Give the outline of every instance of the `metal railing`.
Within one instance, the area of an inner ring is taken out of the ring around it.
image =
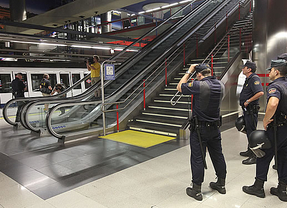
[[[232,27],[216,45],[212,50],[202,62],[203,65],[203,63],[208,64],[210,63],[212,58],[220,52],[222,48],[228,40],[226,39],[231,35],[236,33],[234,32],[230,32]],[[173,106],[177,104],[182,97],[184,95],[180,93],[178,90],[175,95],[171,98],[170,102]],[[238,11],[235,9],[240,7],[240,5],[237,5],[231,9],[228,13],[232,14],[232,12]],[[216,22],[215,27],[216,29],[217,24],[219,24],[223,22],[228,16],[226,14],[226,17]],[[247,0],[245,1],[243,0],[239,2],[244,2],[244,5],[242,6],[246,7],[251,1],[252,0]],[[197,73],[195,72],[191,74],[191,75],[187,81],[194,79],[194,75]],[[242,27],[244,28],[236,28],[237,30],[242,31],[242,29],[247,28],[247,26]],[[213,30],[213,26],[212,29],[207,33],[210,34],[211,34],[211,32],[209,32]],[[178,95],[178,97],[175,101],[175,99]],[[201,39],[205,39],[205,37]]]

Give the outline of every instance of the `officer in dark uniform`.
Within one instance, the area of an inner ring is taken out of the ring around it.
[[[277,170],[279,183],[276,189],[275,187],[270,188],[270,193],[277,196],[282,201],[287,201],[286,187],[287,181],[287,82],[285,78],[287,74],[287,62],[282,59],[278,60],[271,60],[271,67],[267,69],[270,70],[269,77],[273,82],[270,83],[267,89],[267,105],[264,119],[263,120],[263,126],[266,131],[268,139],[271,140],[272,148],[262,150],[265,152],[265,156],[257,159],[256,168],[256,178],[255,183],[251,186],[244,186],[243,191],[248,194],[255,195],[259,197],[264,198],[265,194],[263,186],[265,181],[267,181],[267,176],[271,160],[272,160],[275,154],[278,167]]]
[[[24,98],[24,93],[26,89],[26,85],[24,83],[22,79],[23,79],[23,74],[21,73],[17,73],[15,78],[12,82],[11,84],[12,86],[12,92],[13,96],[17,99],[18,98]],[[19,122],[20,120],[20,113],[22,108],[24,104],[24,102],[22,101],[17,101],[17,105],[18,107],[16,115],[16,119],[15,122]]]
[[[242,71],[246,78],[243,88],[240,94],[240,106],[242,107],[243,111],[243,115],[245,123],[247,138],[249,138],[250,133],[255,130],[256,130],[257,126],[258,118],[259,104],[258,104],[260,96],[264,95],[263,89],[259,76],[255,73],[256,69],[256,65],[254,62],[248,61],[247,61],[244,66],[243,65]],[[256,162],[256,157],[252,151],[248,148],[247,147],[247,151],[243,152],[239,152],[241,156],[245,156],[249,157],[247,159],[242,161],[243,164],[255,164]]]
[[[177,85],[177,89],[185,95],[193,95],[193,105],[192,118],[190,122],[190,141],[191,157],[190,159],[192,175],[192,187],[188,187],[186,190],[187,195],[201,201],[203,198],[201,192],[201,185],[204,180],[204,168],[206,168],[205,156],[207,147],[218,179],[217,182],[211,182],[210,187],[222,194],[226,193],[225,185],[226,171],[226,163],[222,152],[221,139],[221,134],[219,128],[221,124],[220,113],[220,105],[225,89],[223,83],[218,80],[213,76],[211,76],[211,70],[209,66],[204,64],[200,64],[198,65],[191,65],[189,69]],[[193,72],[196,72],[197,81],[186,83]]]

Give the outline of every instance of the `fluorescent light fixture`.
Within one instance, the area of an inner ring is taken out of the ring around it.
[[[109,50],[112,48],[106,47],[94,46],[91,48],[96,49]]]
[[[125,51],[129,52],[138,52],[138,50],[131,49],[129,49]],[[122,48],[116,48],[113,50],[118,51],[122,51],[124,49]]]
[[[61,46],[68,46],[64,44],[50,43],[45,43],[39,42],[41,43],[35,42],[21,41],[16,41],[12,40],[11,42],[21,43],[28,44],[33,44],[42,45],[46,45]]]
[[[179,3],[175,3],[167,5],[160,7],[162,8],[166,8],[174,6],[178,4]]]
[[[80,48],[93,48],[91,46],[87,46],[79,45],[71,45],[71,47]]]
[[[138,14],[142,14],[146,12],[144,11],[140,11],[142,12],[138,12]]]
[[[179,4],[181,4],[192,1],[193,0],[186,0],[179,2]]]
[[[79,48],[83,48],[96,49],[106,50],[110,50],[112,48],[106,47],[96,46],[92,46],[78,45],[71,45],[71,47]]]

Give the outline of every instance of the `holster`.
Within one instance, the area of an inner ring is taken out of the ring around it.
[[[242,107],[244,111],[246,109],[247,114],[250,115],[248,114],[252,115],[254,113],[258,114],[257,113],[259,112],[260,106],[258,105],[249,105],[246,107],[242,106],[244,107]]]
[[[287,115],[281,112],[280,115],[276,115],[276,124],[274,121],[269,124],[267,125],[271,127],[278,126],[282,126],[286,124],[287,122]]]

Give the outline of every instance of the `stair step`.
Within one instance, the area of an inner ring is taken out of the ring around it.
[[[172,127],[166,128],[165,126],[154,124],[145,123],[133,121],[134,122],[129,122],[127,125],[130,129],[135,130],[143,131],[153,133],[170,136],[172,136],[176,137],[180,128],[176,127]]]

